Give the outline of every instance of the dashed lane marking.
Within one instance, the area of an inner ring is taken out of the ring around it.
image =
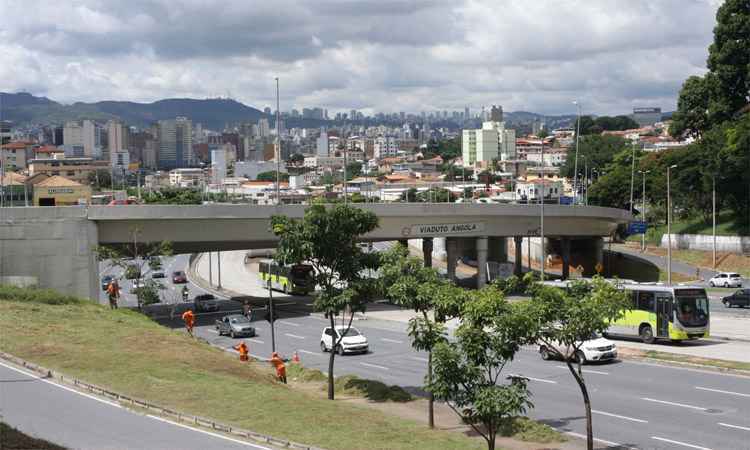
[[[277,320],[276,322],[280,323],[281,324],[297,327],[300,327],[301,325],[297,323],[287,321],[283,320]]]
[[[643,397],[641,400],[657,403],[680,407],[690,409],[705,411],[707,410],[707,408],[691,405],[661,400]]]
[[[750,433],[750,427],[746,427],[735,425],[724,423],[718,423],[718,425],[725,427],[743,430],[745,431],[749,431]]]
[[[362,362],[359,363],[364,366],[378,369],[383,370],[390,370],[390,368],[383,366],[373,364]]]
[[[306,339],[305,337],[297,335],[286,333],[284,333],[284,335],[292,338],[297,339],[303,340]]]
[[[590,373],[602,375],[610,375],[610,373],[608,372],[599,371],[590,369],[582,369],[582,372],[586,373]],[[568,370],[568,366],[558,365],[554,367],[558,368]]]
[[[711,450],[713,449],[692,444],[682,442],[660,437],[652,436],[651,438],[655,440],[656,440],[673,444],[682,446],[699,450]]]
[[[381,341],[393,343],[398,344],[403,344],[403,341],[396,340],[387,338],[381,338]]]
[[[604,411],[592,410],[592,413],[607,416],[621,419],[634,422],[643,423],[648,423],[648,421],[646,420],[629,417],[611,413],[605,412]]]
[[[703,387],[695,387],[695,389],[725,394],[738,396],[750,398],[750,394],[741,393],[730,391],[715,389]]]

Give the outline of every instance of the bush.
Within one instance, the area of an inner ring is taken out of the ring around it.
[[[402,388],[394,385],[390,386],[378,381],[364,379],[351,375],[336,378],[335,385],[335,391],[343,393],[347,393],[351,395],[362,396],[370,400],[377,402],[393,401],[396,402],[406,402],[412,400],[412,396]]]
[[[42,289],[34,287],[27,288],[23,288],[7,285],[0,285],[0,300],[4,300],[40,303],[52,305],[80,304],[86,301],[77,297],[60,293],[51,289]]]
[[[549,426],[545,424],[532,420],[526,417],[514,417],[504,421],[501,425],[499,432],[501,436],[514,438],[523,441],[541,443],[563,442],[566,440],[564,436]]]
[[[303,382],[323,382],[327,380],[327,378],[325,374],[319,370],[306,368],[300,364],[296,363],[287,365],[287,370],[288,378],[297,380]]]

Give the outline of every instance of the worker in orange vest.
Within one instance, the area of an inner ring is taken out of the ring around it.
[[[270,361],[271,364],[275,367],[278,380],[285,384],[287,383],[286,370],[285,365],[283,361],[279,356],[277,352],[273,352]]]
[[[245,342],[241,340],[240,344],[232,347],[239,352],[239,357],[240,361],[247,361],[249,360],[248,353],[249,355],[249,350]]]
[[[193,335],[193,329],[195,321],[195,316],[191,309],[189,309],[183,313],[182,318],[185,323],[185,326],[188,332],[192,337]]]
[[[109,299],[110,307],[112,309],[117,309],[118,307],[117,301],[120,296],[120,289],[116,279],[112,279],[107,287],[107,291]]]

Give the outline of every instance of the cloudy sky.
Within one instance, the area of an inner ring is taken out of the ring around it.
[[[579,99],[586,113],[609,114],[630,112],[633,106],[660,106],[665,110],[674,109],[680,85],[688,75],[703,73],[719,0],[361,0],[353,1],[323,0],[0,0],[0,10],[6,19],[0,22],[0,90],[7,92],[25,91],[63,102],[109,100],[152,101],[169,97],[205,97],[228,96],[260,108],[275,102],[274,76],[281,79],[281,109],[321,106],[333,111],[353,109],[385,112],[477,109],[483,105],[502,104],[506,111],[523,110],[549,114],[574,113],[573,99]]]

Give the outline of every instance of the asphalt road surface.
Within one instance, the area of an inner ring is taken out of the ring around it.
[[[60,385],[0,361],[0,411],[3,421],[29,435],[72,449],[113,450],[172,449],[189,450],[222,449],[231,450],[246,449],[270,450],[269,447],[258,445],[168,421],[164,419],[127,410],[114,403]]]

